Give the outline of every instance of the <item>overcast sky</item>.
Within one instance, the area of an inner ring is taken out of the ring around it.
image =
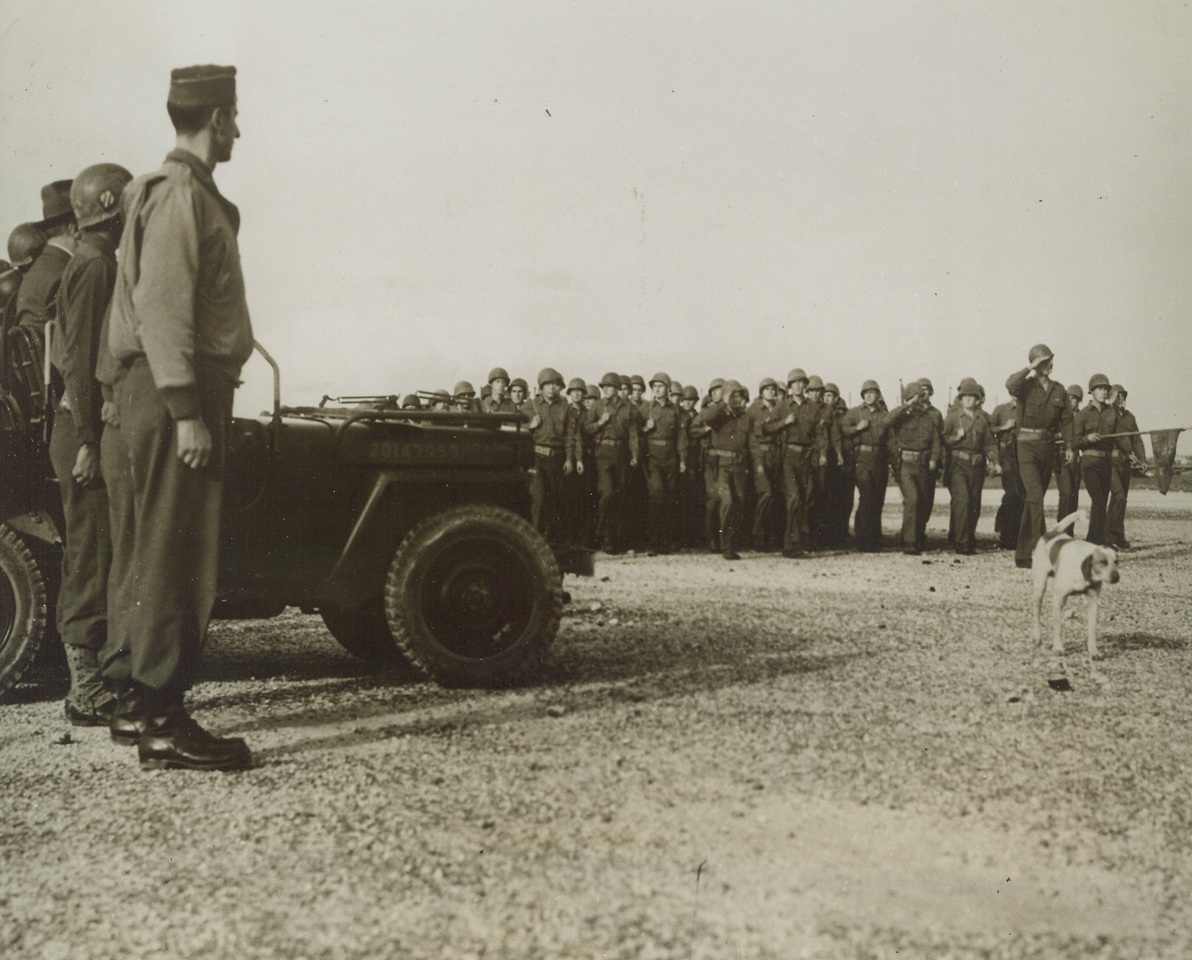
[[[497,364],[531,380],[544,364],[590,380],[609,370],[648,375],[660,370],[705,389],[710,377],[781,378],[796,364],[835,382],[856,402],[860,381],[875,376],[892,398],[900,378],[931,377],[941,398],[964,376],[976,376],[994,400],[1036,341],[1050,344],[1065,385],[1100,371],[1125,384],[1143,427],[1191,425],[1192,141],[1192,13],[1184,3],[1012,0],[981,4],[876,0],[791,2],[335,2],[4,2],[0,51],[0,233],[40,215],[40,185],[106,160],[142,173],[156,168],[174,140],[164,106],[171,67],[210,61],[238,66],[241,140],[216,180],[242,211],[241,249],[256,336],[281,360],[285,402],[314,403],[324,393],[397,393],[481,380]],[[254,412],[269,403],[268,370],[252,360],[237,411]]]

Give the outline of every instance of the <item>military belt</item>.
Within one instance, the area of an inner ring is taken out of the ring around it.
[[[651,439],[647,442],[653,446],[673,446],[673,441],[664,439]]]
[[[787,443],[787,449],[797,451],[795,452],[802,453],[808,451],[811,446],[808,444],[796,443]]]
[[[874,445],[861,443],[857,449],[861,452],[871,453],[878,451],[878,447]]]
[[[1052,431],[1044,429],[1028,428],[1020,427],[1018,430],[1018,438],[1043,439],[1051,439]]]
[[[951,453],[955,457],[972,462],[976,462],[982,459],[984,455],[979,452],[973,452],[956,450]]]
[[[562,454],[562,447],[559,447],[535,444],[534,449],[536,454],[543,457],[552,458]]]
[[[600,438],[597,442],[604,445],[615,445],[624,443],[626,441],[622,439],[608,438]]]
[[[917,461],[927,453],[927,450],[911,450],[905,449],[901,451],[901,459],[904,461]]]
[[[722,450],[713,448],[707,452],[713,457],[725,463],[732,463],[740,458],[740,454],[735,451]]]
[[[1082,457],[1087,458],[1100,458],[1110,455],[1110,451],[1095,449],[1086,449],[1082,451]]]

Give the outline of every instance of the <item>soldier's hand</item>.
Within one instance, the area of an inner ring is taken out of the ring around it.
[[[646,431],[650,431],[654,429],[654,422],[652,418],[647,419],[642,430]]]
[[[1088,440],[1091,442],[1096,442],[1100,441],[1101,437],[1100,433],[1095,431],[1088,434]]]
[[[679,466],[679,473],[684,475],[687,471],[687,466],[685,462],[681,462]]]
[[[1074,451],[1070,449],[1065,451],[1065,463],[1070,464],[1074,461],[1075,457]]]
[[[957,439],[962,439],[966,434],[966,430],[962,427],[957,427]]]
[[[789,413],[783,421],[784,425],[789,425],[794,423],[795,419],[795,415],[793,413]]]
[[[856,423],[856,427],[858,432],[862,431],[868,428],[870,422],[866,419],[862,419]]]
[[[573,472],[574,468],[573,462],[570,460],[566,460],[564,464],[563,471],[564,475],[569,475]]]
[[[531,419],[528,426],[530,430],[535,430],[541,425],[542,421],[540,416],[536,414]]]
[[[103,401],[101,408],[101,418],[103,422],[117,428],[120,426],[120,422],[118,409],[115,403],[111,401]]]
[[[91,486],[97,483],[101,478],[99,451],[98,445],[94,443],[84,443],[79,448],[71,474],[80,485]]]
[[[638,461],[637,457],[631,457],[629,463],[631,468],[637,466]]]
[[[576,471],[578,475],[583,475],[585,471],[584,464],[582,460],[578,460],[576,463]]]
[[[207,466],[210,460],[213,446],[210,434],[201,416],[189,419],[176,421],[178,457],[190,468],[202,468]]]
[[[933,473],[936,469],[938,463],[933,459],[928,460],[928,471]]]
[[[818,460],[819,467],[824,467],[827,465],[828,459],[826,455],[821,454]]]
[[[610,421],[611,417],[609,413],[606,410],[599,419],[598,423],[602,425],[606,424]]]

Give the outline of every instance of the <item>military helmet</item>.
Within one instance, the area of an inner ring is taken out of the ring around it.
[[[827,382],[823,388],[825,393],[830,392],[834,394],[838,397],[840,396],[840,388],[833,382]]]
[[[912,381],[904,386],[902,392],[902,398],[904,402],[908,402],[915,398],[919,393],[920,387],[917,381]]]
[[[1090,393],[1097,387],[1110,387],[1111,385],[1107,376],[1101,373],[1098,373],[1091,376],[1089,381],[1088,388]]]
[[[880,395],[880,388],[876,380],[868,379],[862,383],[860,391],[862,395],[869,390],[877,391]]]
[[[1111,393],[1115,394],[1119,397],[1124,398],[1128,395],[1128,392],[1123,385],[1115,383],[1111,387]]]
[[[818,376],[813,375],[807,379],[807,383],[806,390],[824,390],[824,385],[822,379]]]
[[[561,385],[565,382],[562,376],[556,369],[547,367],[538,372],[537,382],[540,387],[553,382],[557,382]]]
[[[84,228],[95,226],[117,216],[121,211],[121,199],[124,188],[132,179],[132,174],[122,166],[110,163],[101,163],[87,167],[73,181],[70,187],[70,201],[78,226]]]
[[[576,377],[570,380],[567,385],[567,392],[569,393],[575,390],[578,390],[586,393],[587,388],[584,379]]]
[[[983,385],[977,383],[978,399],[978,403],[984,403],[986,396],[986,392]]]
[[[921,390],[922,389],[926,389],[929,395],[934,395],[934,388],[930,379],[926,377],[921,377],[917,382]]]
[[[669,375],[664,372],[660,372],[653,375],[649,382],[650,387],[659,382],[662,383],[669,388],[671,381]],[[637,381],[635,378],[635,384]]]
[[[799,380],[807,382],[809,378],[802,368],[794,368],[788,373],[786,381],[788,385]]]
[[[491,386],[488,384],[483,384],[479,392],[479,396],[483,399],[490,398],[492,393]]]
[[[520,389],[527,394],[529,393],[528,382],[521,377],[512,379],[509,386],[511,391],[514,389]]]
[[[619,388],[620,384],[620,376],[614,372],[610,372],[605,374],[604,374],[600,381],[600,386],[602,387],[607,386],[615,388]]]
[[[491,384],[494,380],[501,379],[505,380],[508,383],[510,379],[508,372],[504,368],[498,367],[491,370],[488,375],[487,382]]]
[[[414,394],[408,394],[402,397],[400,405],[401,409],[407,409],[420,410],[422,405],[418,397]]]
[[[589,383],[586,387],[586,396],[595,400],[600,400],[600,389],[598,385],[594,383]]]
[[[475,390],[472,384],[467,381],[461,381],[456,383],[453,392],[453,396],[457,398],[464,397],[475,396]]]
[[[452,400],[452,395],[444,388],[439,388],[432,393],[437,400]]]
[[[1073,384],[1068,386],[1067,391],[1068,395],[1076,398],[1078,402],[1084,399],[1084,389],[1078,384]]]
[[[968,377],[962,379],[957,390],[957,396],[960,397],[966,395],[970,395],[976,397],[980,397],[980,389],[974,378]]]
[[[685,400],[699,401],[699,393],[696,387],[692,385],[688,385],[683,388],[682,397]]]
[[[626,389],[631,388],[633,383],[632,378],[626,375],[619,375],[619,388],[624,388]]]
[[[646,386],[646,382],[643,376],[639,374],[635,374],[630,377],[630,385],[633,386],[635,385],[640,386],[644,389]]]
[[[1028,366],[1035,367],[1040,360],[1051,360],[1054,356],[1049,347],[1044,344],[1036,344],[1030,348],[1028,356]]]
[[[682,396],[684,389],[683,385],[679,381],[672,380],[668,388],[668,395],[673,395]]]
[[[738,393],[747,394],[745,387],[739,382],[735,380],[729,380],[724,383],[723,387],[725,396],[730,396],[734,393]]]
[[[41,253],[47,242],[47,238],[42,230],[36,224],[27,222],[18,225],[11,231],[7,244],[8,255],[13,267],[20,269],[29,266]]]
[[[717,377],[712,379],[709,386],[708,391],[709,394],[718,388],[723,388],[725,385],[725,379]]]
[[[770,377],[766,377],[761,380],[759,384],[758,390],[759,396],[767,387],[772,387],[777,388],[777,381]]]

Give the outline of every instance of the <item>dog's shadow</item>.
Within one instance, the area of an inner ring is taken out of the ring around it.
[[[1111,660],[1130,652],[1145,650],[1164,651],[1186,651],[1190,645],[1186,639],[1144,633],[1126,633],[1124,634],[1105,634],[1100,639],[1100,659]]]

